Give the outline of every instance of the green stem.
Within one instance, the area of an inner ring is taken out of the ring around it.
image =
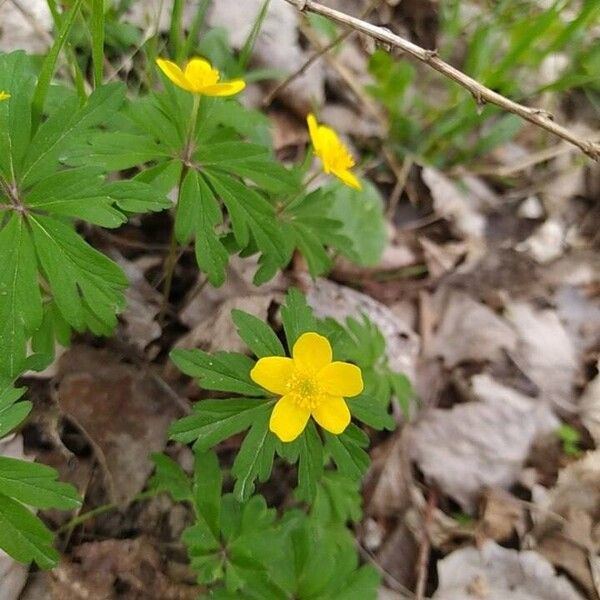
[[[119,509],[120,505],[116,503],[108,503],[91,510],[75,517],[58,529],[57,533],[63,533],[72,529],[92,518],[104,513]],[[154,497],[161,493],[161,490],[153,489],[138,494],[132,499],[131,504]]]
[[[321,171],[316,171],[304,182],[303,187],[297,194],[293,194],[282,203],[277,210],[277,214],[280,214],[290,207],[307,189],[310,185],[312,183],[321,175]]]
[[[158,321],[161,325],[163,324],[170,298],[174,273],[177,262],[177,250],[178,246],[176,237],[175,224],[175,218],[174,218],[170,236],[169,247],[169,251],[165,262],[163,300]],[[192,111],[182,159],[182,168],[179,179],[177,197],[177,207],[181,198],[182,186],[190,167],[193,152],[195,148],[194,141],[198,117],[200,102],[200,95],[194,95]]]

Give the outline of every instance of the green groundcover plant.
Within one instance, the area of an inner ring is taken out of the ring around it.
[[[119,266],[89,239],[94,228],[117,228],[146,213],[166,211],[165,222],[172,224],[170,248],[164,263],[163,291],[167,305],[180,251],[192,243],[200,276],[215,287],[225,283],[231,256],[258,257],[254,282],[260,286],[301,254],[312,277],[327,273],[338,254],[365,266],[379,261],[385,237],[382,201],[375,187],[359,177],[354,159],[335,131],[310,115],[306,124],[312,147],[302,164],[282,165],[271,150],[265,116],[240,104],[249,45],[234,64],[230,53],[222,53],[219,70],[206,58],[194,57],[184,63],[157,58],[154,68],[160,82],[132,95],[122,82],[103,84],[104,44],[120,44],[132,32],[105,21],[113,13],[99,10],[104,3],[75,1],[67,12],[56,15],[57,39],[43,62],[22,52],[0,54],[0,413],[0,439],[14,433],[32,409],[17,381],[24,372],[46,368],[53,360],[56,345],[68,346],[73,335],[86,331],[101,337],[113,334],[124,306],[128,280]],[[408,379],[388,367],[383,334],[365,317],[342,322],[316,319],[299,289],[291,289],[281,310],[282,331],[246,313],[235,310],[231,316],[250,354],[177,350],[171,353],[172,362],[214,396],[197,403],[193,414],[171,425],[171,440],[194,446],[194,472],[187,473],[165,454],[152,456],[156,467],[148,493],[166,493],[189,506],[195,521],[182,536],[194,569],[209,598],[284,598],[361,600],[375,597],[380,575],[371,566],[361,564],[351,528],[361,518],[360,481],[369,464],[367,430],[394,429],[390,406],[394,396],[405,411],[413,397]],[[59,558],[50,532],[34,509],[76,510],[82,502],[74,486],[59,482],[55,469],[32,462],[0,456],[0,548],[19,561],[51,569]],[[297,480],[293,501],[284,508],[269,507],[262,494],[276,462],[287,464]],[[81,38],[79,10],[91,17],[93,90],[88,93],[77,57],[66,43],[71,33]],[[75,87],[52,81],[59,54],[64,50],[74,73]],[[219,464],[218,451],[220,442],[241,434],[244,438],[231,464]],[[328,177],[327,184],[315,188],[308,171],[314,155]],[[179,39],[173,55],[181,59],[193,49]]]

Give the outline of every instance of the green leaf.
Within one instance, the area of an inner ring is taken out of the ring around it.
[[[410,381],[406,375],[400,373],[390,372],[387,376],[391,386],[393,393],[402,409],[404,416],[408,417],[410,413],[410,405],[415,396],[414,390]]]
[[[22,218],[16,214],[12,214],[0,233],[0,287],[0,374],[10,377],[16,376],[23,370],[26,356],[26,340],[42,323],[42,303],[37,278],[37,263],[33,248],[31,235]]]
[[[362,448],[368,447],[369,439],[359,428],[352,424],[343,433],[338,436],[325,432],[325,447],[330,453],[338,468],[339,473],[353,480],[359,480],[365,473],[370,463],[369,456]]]
[[[249,373],[255,363],[247,356],[237,353],[218,352],[211,354],[198,350],[181,350],[177,349],[171,352],[170,357],[182,372],[198,379],[200,384],[204,389],[238,393],[250,396],[265,396],[265,391],[251,380]]]
[[[261,251],[266,255],[272,257],[279,264],[284,265],[287,259],[287,254],[284,249],[285,245],[281,231],[276,222],[273,207],[259,194],[251,188],[236,180],[212,170],[206,169],[205,175],[215,191],[222,199],[226,206],[230,216],[233,230],[237,242],[243,247],[247,247],[250,243],[252,237]]]
[[[198,512],[203,518],[211,530],[216,539],[219,537],[222,481],[222,475],[217,456],[213,451],[202,453],[197,451],[195,457],[194,478],[193,483],[194,503]]]
[[[246,436],[238,452],[232,468],[232,474],[236,480],[234,491],[236,498],[241,502],[247,501],[254,491],[254,483],[257,478],[261,481],[266,481],[271,473],[275,449],[275,439],[268,426],[270,414],[266,410],[259,419],[255,420],[249,432]]]
[[[169,432],[172,439],[184,443],[195,441],[195,449],[200,452],[207,450],[224,440],[247,429],[257,419],[270,410],[274,402],[247,398],[235,398],[231,399],[205,400],[198,403],[195,408],[195,413],[176,422],[171,426]]]
[[[317,491],[317,486],[322,476],[324,464],[323,461],[323,447],[318,433],[314,424],[310,421],[307,426],[300,439],[300,445],[298,475],[298,486],[296,490],[296,494],[298,498],[309,503],[313,501]]]
[[[81,503],[77,493],[73,486],[56,481],[58,474],[54,469],[44,465],[6,457],[0,457],[0,488],[3,494],[9,496],[22,503],[40,508],[51,508],[70,509],[78,507]]]
[[[60,109],[55,112],[40,126],[27,150],[20,179],[22,188],[26,188],[51,175],[58,165],[61,154],[76,138],[87,130],[104,122],[119,109],[124,100],[126,90],[124,84],[116,83],[103,86],[93,92],[83,107],[77,109],[77,102],[75,98],[65,103]]]
[[[372,565],[365,565],[350,574],[348,578],[344,579],[341,588],[331,596],[332,600],[376,600],[378,596],[378,590],[381,584],[381,577]]]
[[[53,535],[39,519],[20,503],[0,493],[0,548],[16,560],[23,563],[35,561],[41,569],[49,569],[57,563],[59,556],[58,552],[51,547]]]
[[[176,213],[175,230],[177,240],[181,243],[187,243],[191,237],[195,236],[195,252],[198,265],[206,273],[210,283],[215,286],[224,284],[229,255],[214,228],[223,222],[223,214],[211,188],[197,172],[189,170],[183,181]]]
[[[232,318],[237,328],[238,333],[250,349],[257,357],[278,356],[286,356],[285,351],[280,341],[272,329],[264,322],[255,316],[240,310],[236,309],[232,311]]]
[[[249,179],[265,190],[277,193],[291,193],[300,186],[298,178],[279,163],[273,160],[269,149],[263,146],[235,140],[236,141],[219,142],[208,144],[202,144],[196,154],[197,159],[203,167],[215,168],[219,171],[223,171],[230,174]]]
[[[50,217],[35,217],[30,215],[28,220],[31,225],[32,234],[38,259],[44,271],[59,310],[66,321],[77,330],[83,330],[86,326],[96,334],[109,334],[117,323],[115,313],[125,307],[123,291],[127,285],[127,279],[118,266],[105,256],[90,246],[67,225]]]
[[[366,180],[362,191],[355,190],[337,182],[331,186],[330,217],[340,222],[342,226],[339,232],[351,241],[351,246],[343,245],[336,245],[342,254],[358,264],[368,266],[373,266],[377,264],[385,248],[387,240],[387,233],[385,220],[383,212],[383,202],[380,194],[375,186]]]
[[[296,288],[290,288],[288,291],[285,305],[281,307],[281,316],[286,337],[288,347],[291,351],[297,339],[302,333],[316,330],[317,325],[316,320],[310,308],[307,303],[304,295]]]
[[[191,485],[188,477],[179,464],[164,454],[158,453],[152,453],[151,459],[155,466],[155,472],[150,482],[150,487],[170,494],[177,502],[188,501],[192,501],[193,497]]]
[[[18,401],[22,396],[24,392],[24,388],[16,389],[6,383],[0,382],[0,439],[4,437],[23,421],[31,411],[32,405],[29,401]]]

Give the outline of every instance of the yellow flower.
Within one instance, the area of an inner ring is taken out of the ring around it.
[[[10,98],[11,96],[10,94],[1,90],[0,91],[0,101],[6,100]]]
[[[220,73],[218,69],[213,68],[211,64],[206,60],[201,58],[193,58],[186,64],[184,71],[176,64],[171,61],[163,59],[157,59],[157,64],[166,76],[174,83],[181,88],[195,94],[210,96],[228,96],[236,94],[243,90],[246,85],[244,81],[240,79],[219,83]]]
[[[276,404],[270,418],[270,430],[284,442],[293,441],[302,433],[311,415],[320,426],[334,434],[341,434],[350,423],[351,415],[344,398],[359,395],[363,389],[363,382],[360,368],[352,364],[336,361],[332,363],[332,349],[328,339],[316,333],[310,332],[300,336],[293,347],[292,358],[272,356],[260,359],[250,373],[252,380],[271,392],[282,396]]]
[[[331,128],[327,126],[318,124],[315,117],[312,113],[307,116],[308,127],[311,140],[315,153],[319,157],[322,162],[324,172],[333,174],[350,187],[358,190],[362,189],[362,185],[356,176],[349,170],[355,165],[355,161],[347,148],[342,142],[336,132]]]

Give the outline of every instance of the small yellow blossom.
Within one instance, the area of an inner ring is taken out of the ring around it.
[[[157,64],[166,76],[176,85],[185,90],[199,95],[212,96],[228,96],[237,94],[245,88],[245,82],[240,79],[220,83],[220,73],[218,69],[213,68],[211,64],[206,60],[201,58],[192,58],[187,64],[183,70],[175,63],[171,61],[163,59],[157,59]]]
[[[0,101],[3,101],[8,99],[12,96],[10,94],[4,91],[0,90]]]
[[[350,423],[351,414],[343,397],[352,397],[361,393],[363,389],[362,375],[360,368],[352,364],[332,360],[332,347],[325,337],[313,332],[308,332],[300,336],[294,345],[291,358],[274,356],[259,359],[250,373],[252,380],[271,392],[282,396],[276,404],[270,418],[270,430],[284,442],[294,441],[303,431],[311,415],[323,429],[335,434],[341,434]]]
[[[355,165],[355,161],[347,148],[342,142],[336,132],[328,126],[319,124],[313,114],[309,114],[307,118],[308,127],[311,140],[315,153],[319,157],[322,162],[324,172],[333,174],[350,187],[358,190],[362,189],[362,185],[356,176],[351,172],[351,168]]]

